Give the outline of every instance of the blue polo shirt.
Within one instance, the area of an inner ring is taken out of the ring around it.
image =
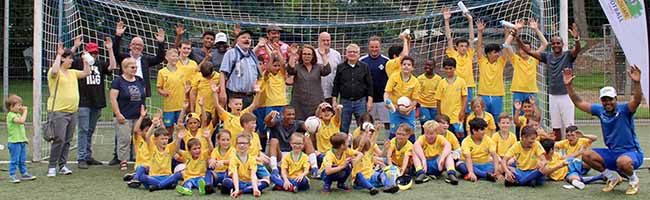
[[[386,62],[389,60],[387,56],[381,55],[376,58],[374,58],[369,55],[366,55],[362,57],[361,56],[360,61],[368,64],[370,70],[373,83],[373,102],[383,102],[384,90],[387,83],[388,78],[387,74],[385,70],[386,66]]]
[[[629,110],[628,103],[619,103],[616,107],[616,109],[613,115],[609,115],[601,104],[591,104],[591,114],[599,118],[600,119],[604,142],[609,149],[615,151],[630,151],[632,150],[641,151],[637,136],[635,130],[633,114],[635,113]]]
[[[254,93],[254,85],[260,76],[258,65],[258,60],[252,49],[244,52],[237,44],[235,48],[229,49],[225,54],[219,71],[227,74],[226,88],[231,91],[242,93]]]

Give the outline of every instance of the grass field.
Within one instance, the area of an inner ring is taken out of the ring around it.
[[[366,191],[357,191],[346,193],[335,190],[331,195],[321,195],[320,190],[323,182],[316,180],[311,181],[312,190],[295,194],[265,190],[261,199],[361,199],[422,199],[426,198],[455,199],[569,199],[617,199],[621,198],[632,199],[650,199],[650,172],[646,169],[639,169],[637,172],[641,181],[641,192],[635,196],[627,196],[623,193],[626,183],[619,186],[615,192],[609,193],[599,192],[604,184],[589,185],[583,191],[562,189],[563,182],[547,182],[545,186],[534,188],[523,187],[511,188],[506,188],[501,184],[480,181],[476,183],[463,181],[457,186],[451,186],[440,180],[436,180],[420,185],[415,185],[410,191],[403,191],[393,195],[382,193],[372,197]],[[6,171],[1,172],[0,177],[5,178],[0,183],[0,199],[142,199],[199,198],[203,199],[214,198],[227,198],[218,194],[200,197],[196,195],[192,197],[182,197],[174,191],[163,191],[151,193],[143,189],[130,189],[120,180],[123,173],[119,171],[117,166],[100,166],[85,170],[78,169],[75,164],[68,164],[74,172],[71,176],[59,176],[52,178],[45,177],[47,164],[40,163],[36,164],[28,164],[29,171],[39,178],[35,181],[16,184],[9,183],[6,179]],[[93,148],[95,158],[106,161],[112,159],[113,139],[113,130],[109,128],[101,128],[96,135]],[[640,142],[643,149],[650,149],[650,125],[640,125],[636,127]],[[581,129],[585,132],[601,136],[599,126],[582,126]],[[8,150],[2,150],[0,154],[0,160],[9,160]],[[69,155],[69,160],[76,160],[76,151],[72,150]],[[594,143],[595,148],[604,146],[603,142],[600,140]],[[6,144],[6,137],[0,137],[0,144]],[[0,169],[7,169],[8,164],[0,164]],[[252,195],[244,195],[243,199],[252,199]],[[643,167],[647,168],[650,164],[646,162]],[[0,129],[0,133],[5,133],[5,129]],[[591,174],[595,174],[592,169]]]

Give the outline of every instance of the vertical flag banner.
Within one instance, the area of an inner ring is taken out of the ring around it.
[[[602,8],[605,13],[612,28],[624,52],[629,64],[636,64],[640,68],[642,73],[641,82],[642,89],[646,102],[650,101],[650,88],[649,84],[650,78],[650,72],[649,67],[650,65],[648,45],[648,34],[644,1],[642,0],[599,0]]]

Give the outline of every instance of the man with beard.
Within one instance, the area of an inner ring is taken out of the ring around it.
[[[255,51],[252,47],[252,32],[245,30],[239,33],[236,38],[236,46],[227,51],[223,58],[222,64],[219,70],[221,74],[219,84],[220,89],[219,98],[220,102],[226,102],[227,97],[240,97],[243,101],[243,107],[248,107],[252,102],[255,94],[259,87],[256,83],[261,76],[258,59],[254,52]],[[261,38],[260,41],[256,47],[258,49],[267,43],[265,39]]]
[[[266,28],[266,37],[268,41],[269,42],[265,45],[272,51],[270,52],[280,52],[277,54],[282,55],[282,56],[285,60],[285,62],[288,58],[288,52],[289,46],[285,43],[280,40],[281,34],[282,29],[279,26],[275,25],[271,25]],[[267,54],[265,49],[263,48],[258,48],[255,52],[255,54],[259,56],[264,58],[265,63],[270,62],[271,57]]]
[[[227,35],[223,32],[215,33],[211,31],[205,31],[202,35],[201,41],[202,47],[192,47],[191,52],[189,56],[190,59],[195,61],[199,65],[204,62],[209,61],[214,65],[214,70],[217,72],[222,63],[223,58],[226,52],[229,48]],[[182,44],[182,37],[185,32],[184,25],[182,24],[177,24],[176,29],[176,33],[175,46],[180,48]]]

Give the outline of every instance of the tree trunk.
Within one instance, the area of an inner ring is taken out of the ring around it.
[[[583,38],[587,38],[589,34],[585,5],[585,0],[573,0],[573,5],[574,21],[578,27],[578,29],[580,33],[580,37]],[[571,25],[569,25],[569,30],[571,27]]]

